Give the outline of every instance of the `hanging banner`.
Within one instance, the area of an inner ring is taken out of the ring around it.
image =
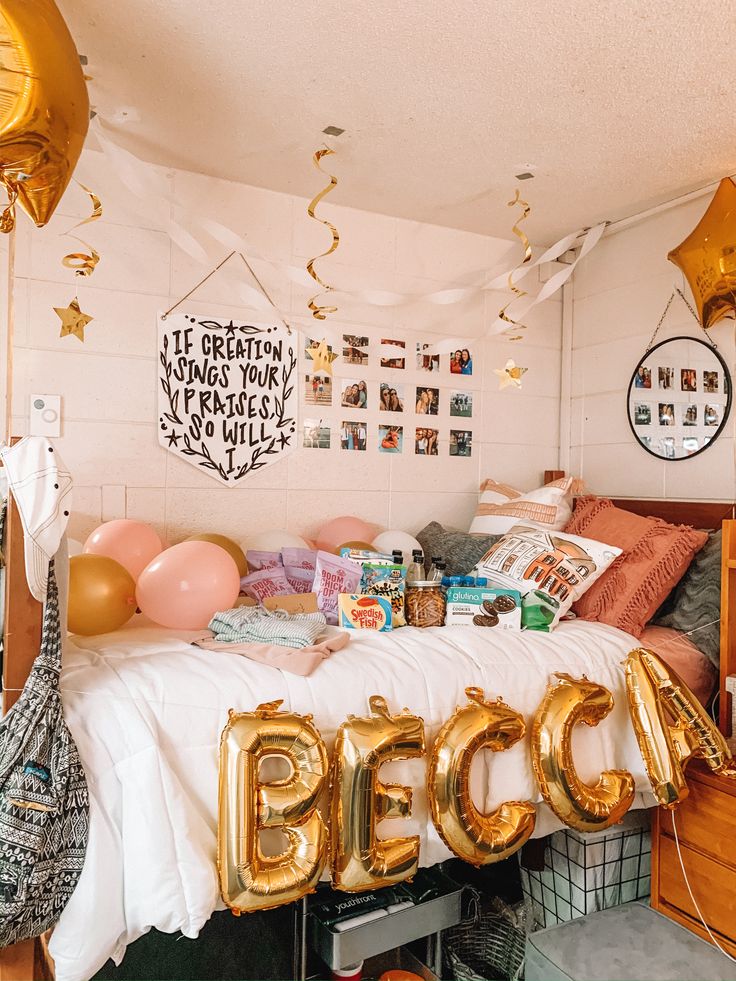
[[[159,333],[158,412],[160,445],[230,487],[254,472],[276,462],[296,446],[298,392],[296,335],[283,326],[250,324],[178,313],[158,316]]]

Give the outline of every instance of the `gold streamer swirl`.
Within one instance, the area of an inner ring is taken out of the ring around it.
[[[511,230],[520,240],[524,249],[524,258],[520,266],[528,263],[532,257],[532,250],[529,238],[519,226],[521,222],[528,218],[531,211],[530,204],[521,198],[517,187],[514,200],[508,202],[506,206],[513,207],[517,204],[523,206],[523,213]],[[519,288],[513,282],[514,269],[509,273],[508,282],[509,289],[516,295],[499,311],[499,318],[518,330],[522,331],[527,329],[525,325],[519,323],[506,315],[505,311],[514,300],[528,294]],[[517,334],[508,338],[515,341],[522,339],[522,335]],[[509,336],[511,330],[505,330],[503,336]]]
[[[88,253],[80,252],[69,253],[62,258],[62,264],[67,268],[74,269],[77,276],[91,276],[100,260],[100,256],[90,244],[77,236],[70,233],[84,225],[98,220],[102,215],[102,204],[97,195],[89,188],[77,181],[79,187],[90,196],[93,210],[91,215],[74,225],[66,234],[80,243],[89,251]]]
[[[316,207],[328,193],[332,191],[337,184],[337,178],[323,170],[320,164],[322,158],[336,151],[326,147],[316,151],[313,157],[313,161],[316,168],[330,177],[330,183],[317,194],[308,205],[307,211],[309,216],[326,226],[332,232],[332,244],[327,251],[309,260],[306,267],[309,274],[323,290],[315,294],[309,301],[308,306],[314,318],[325,321],[327,314],[337,313],[337,307],[328,305],[319,305],[314,302],[323,292],[330,292],[333,288],[322,280],[315,270],[314,264],[317,260],[328,256],[334,252],[339,244],[339,234],[334,225],[326,219],[318,218],[315,213]]]

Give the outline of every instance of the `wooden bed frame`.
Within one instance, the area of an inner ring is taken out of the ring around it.
[[[730,697],[725,688],[725,679],[730,674],[736,674],[736,502],[697,502],[625,499],[613,499],[616,506],[637,514],[658,517],[675,524],[689,524],[699,528],[715,529],[723,527],[721,619],[720,726],[725,735],[730,735]],[[25,576],[23,531],[19,515],[11,494],[8,504],[5,558],[6,573],[5,592],[4,654],[2,672],[2,701],[3,715],[13,705],[19,696],[39,649],[43,606],[30,595]],[[30,940],[0,950],[0,981],[53,981],[53,966],[44,936],[36,941]],[[545,483],[565,477],[564,471],[549,471],[544,473]]]

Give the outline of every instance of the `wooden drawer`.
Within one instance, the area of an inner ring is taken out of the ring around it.
[[[689,848],[681,843],[683,862],[694,894],[704,918],[719,939],[733,939],[736,922],[736,872]],[[702,933],[699,916],[690,898],[680,865],[675,841],[662,834],[659,840],[659,903],[680,910],[693,920],[698,927],[697,932]],[[728,950],[734,950],[733,946],[729,945]]]
[[[736,802],[732,796],[720,792],[708,784],[693,780],[689,780],[689,797],[677,809],[675,818],[681,844],[693,846],[695,850],[736,869]],[[661,831],[674,837],[671,812],[661,808],[659,816]]]

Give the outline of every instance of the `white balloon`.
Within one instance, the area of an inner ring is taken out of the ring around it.
[[[411,562],[411,553],[415,550],[421,550],[421,546],[417,540],[407,533],[400,530],[387,530],[378,535],[372,542],[373,547],[381,552],[390,554],[393,550],[399,550],[403,552],[404,563]]]
[[[261,532],[247,539],[247,549],[262,551],[280,551],[283,547],[305,548],[309,547],[308,543],[302,537],[290,533],[282,529],[273,529]]]

